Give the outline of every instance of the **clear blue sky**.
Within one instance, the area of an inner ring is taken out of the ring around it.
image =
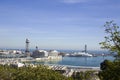
[[[103,41],[105,39],[103,38],[105,35],[103,26],[106,21],[114,20],[115,22],[119,24],[120,22],[120,0],[0,0],[0,48],[24,48],[25,46],[25,40],[27,37],[30,41],[30,48],[35,48],[36,45],[40,48],[59,49],[83,49],[84,45],[87,44],[89,49],[99,49],[99,42]]]

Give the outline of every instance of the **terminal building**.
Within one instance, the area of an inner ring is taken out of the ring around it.
[[[48,56],[48,52],[44,50],[37,50],[33,51],[33,54],[31,56],[34,58],[40,58],[47,57]]]
[[[37,46],[35,52],[34,50],[31,56],[32,57],[38,59],[36,60],[41,60],[42,58],[42,60],[46,59],[50,60],[55,59],[61,59],[63,57],[61,56],[60,56],[58,51],[56,50],[52,50],[48,51],[44,50],[38,50],[38,48]]]
[[[50,50],[48,56],[49,54],[48,59],[61,59],[62,57],[62,56],[58,54],[60,53],[56,50]]]

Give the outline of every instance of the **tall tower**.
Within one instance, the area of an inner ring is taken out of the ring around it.
[[[27,38],[25,44],[26,42],[26,48],[25,52],[27,56],[30,56],[29,49],[29,43],[30,43],[28,39]]]
[[[87,45],[85,45],[85,53],[87,53]]]

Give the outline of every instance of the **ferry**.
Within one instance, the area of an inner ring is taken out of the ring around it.
[[[76,52],[72,54],[67,55],[70,57],[92,57],[93,55],[88,53],[82,52]]]
[[[67,56],[72,57],[92,57],[94,55],[87,53],[87,45],[85,45],[85,50],[81,52],[76,52],[72,54],[67,54]]]

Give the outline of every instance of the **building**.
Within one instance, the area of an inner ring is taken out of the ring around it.
[[[49,56],[58,56],[59,52],[56,50],[50,50],[49,52]]]
[[[34,50],[31,56],[34,58],[36,58],[36,60],[50,60],[57,59],[61,59],[62,57],[63,56],[59,55],[59,52],[55,50],[46,51],[44,50],[38,50],[38,48],[37,46],[35,52]]]
[[[44,50],[36,50],[32,52],[34,53],[31,55],[33,58],[41,58],[48,57],[48,52]]]
[[[48,55],[48,59],[53,59],[51,60],[56,59],[62,59],[62,56],[58,54],[60,53],[56,50],[50,50]]]

